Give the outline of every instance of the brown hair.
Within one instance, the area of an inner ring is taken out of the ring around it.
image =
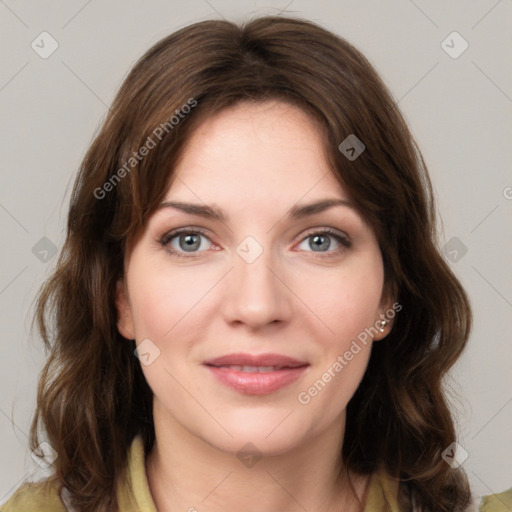
[[[384,262],[386,290],[403,306],[386,340],[374,345],[366,375],[349,404],[342,455],[349,470],[368,475],[381,465],[411,490],[421,510],[460,511],[469,501],[470,493],[464,471],[452,469],[440,455],[456,438],[442,379],[460,355],[468,339],[472,315],[465,292],[441,256],[436,241],[433,194],[424,161],[392,97],[366,58],[346,41],[310,22],[282,17],[262,17],[239,26],[228,21],[205,21],[183,28],[157,43],[138,61],[125,80],[100,131],[83,160],[71,197],[66,239],[54,273],[41,290],[37,304],[37,324],[50,354],[39,381],[37,409],[31,427],[31,448],[38,446],[38,428],[43,425],[46,439],[57,452],[54,478],[70,491],[73,505],[80,511],[117,511],[115,485],[125,474],[128,448],[135,435],[141,434],[147,451],[153,446],[152,394],[134,354],[135,342],[123,339],[116,327],[115,291],[117,282],[123,275],[123,258],[167,190],[172,171],[194,126],[205,118],[237,102],[276,99],[292,103],[309,113],[323,128],[326,153],[333,170],[377,235]],[[367,147],[358,158],[350,162],[337,147],[349,134],[355,134]],[[155,128],[166,126],[165,132],[145,157],[133,159],[150,138],[155,141]],[[193,106],[185,116],[181,107],[187,104]],[[179,122],[168,122],[179,113]]]

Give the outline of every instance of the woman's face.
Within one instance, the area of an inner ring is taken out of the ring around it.
[[[332,174],[323,152],[319,128],[303,111],[279,101],[254,104],[241,103],[207,119],[191,137],[161,207],[150,218],[145,229],[125,261],[125,286],[118,286],[118,328],[125,338],[136,339],[143,372],[154,394],[155,425],[174,432],[189,433],[215,447],[235,453],[249,441],[263,453],[278,454],[297,447],[328,430],[342,434],[346,407],[364,375],[373,341],[386,335],[376,331],[375,324],[391,303],[383,300],[383,264],[376,236],[353,207],[347,194]],[[324,208],[303,207],[329,200],[338,204]],[[180,208],[170,202],[194,205]]]

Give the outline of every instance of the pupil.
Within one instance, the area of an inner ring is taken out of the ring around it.
[[[200,244],[200,242],[199,235],[195,234],[188,234],[186,235],[182,235],[180,238],[180,247],[184,250],[190,252],[198,248]],[[184,241],[184,244],[181,243]]]
[[[323,235],[315,235],[313,238],[313,242],[311,243],[310,241],[310,247],[315,250],[320,249],[328,249],[330,244],[329,238]]]

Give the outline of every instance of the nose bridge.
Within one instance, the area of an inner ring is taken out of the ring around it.
[[[254,327],[263,325],[278,320],[284,320],[289,314],[289,305],[286,293],[286,288],[276,276],[276,258],[273,250],[269,245],[265,246],[253,237],[246,237],[237,247],[233,257],[233,270],[231,274],[230,286],[228,292],[227,309],[226,313],[231,321],[240,321]]]

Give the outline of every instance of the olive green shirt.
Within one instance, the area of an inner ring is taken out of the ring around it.
[[[129,451],[127,481],[119,484],[117,490],[120,512],[157,512],[150,490],[145,470],[145,457],[143,443],[141,437],[137,436],[133,441]],[[60,493],[56,484],[47,479],[39,482],[26,483],[21,486],[0,509],[0,512],[73,512],[72,508],[67,502],[66,493]],[[373,474],[371,478],[367,501],[364,512],[407,512],[399,506],[398,491],[398,482],[381,471]],[[512,511],[512,488],[505,492],[480,498],[467,510],[478,512],[505,512]]]

